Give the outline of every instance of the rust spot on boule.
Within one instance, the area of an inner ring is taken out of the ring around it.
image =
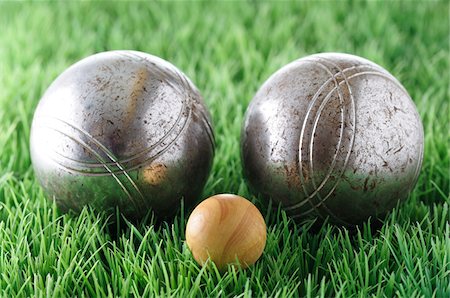
[[[299,175],[298,174],[298,168],[297,164],[295,164],[290,166],[288,165],[284,165],[284,168],[286,177],[286,181],[288,185],[289,188],[291,188],[299,186],[301,184]]]
[[[158,164],[153,164],[148,167],[144,170],[143,175],[145,181],[152,185],[157,185],[164,181],[166,177],[167,171],[167,167],[166,165],[161,163],[156,163]]]
[[[307,183],[309,180],[309,172],[307,168],[306,169],[306,165],[302,165],[302,174],[304,178],[304,182]]]
[[[124,114],[124,121],[125,127],[128,127],[130,123],[134,118],[136,112],[138,99],[140,98],[145,90],[145,83],[147,82],[149,75],[147,68],[141,68],[136,72],[136,76],[132,87],[132,91],[129,97],[129,101],[126,110]]]

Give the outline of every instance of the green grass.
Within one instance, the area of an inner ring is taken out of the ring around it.
[[[450,297],[449,102],[449,6],[447,2],[353,2],[329,2],[200,3],[192,2],[156,3],[25,3],[4,2],[0,4],[0,297],[22,296],[205,296],[357,296]],[[154,54],[172,62],[187,74],[200,89],[212,113],[217,143],[214,166],[202,197],[224,192],[237,193],[253,200],[261,209],[268,223],[268,238],[265,252],[257,264],[246,271],[230,270],[222,274],[213,269],[203,269],[195,263],[184,241],[184,232],[188,211],[180,211],[173,222],[154,226],[151,220],[137,225],[125,223],[116,231],[107,225],[106,216],[86,208],[79,216],[60,213],[54,205],[46,200],[33,174],[28,148],[30,125],[34,109],[41,95],[58,74],[74,62],[93,53],[113,49],[134,49]],[[239,133],[244,111],[256,90],[274,71],[296,58],[322,51],[341,51],[363,56],[385,67],[402,82],[417,104],[425,129],[425,156],[421,176],[409,200],[389,214],[378,232],[366,224],[355,233],[328,225],[314,231],[309,223],[295,224],[281,211],[271,211],[250,193],[242,178],[239,154]]]

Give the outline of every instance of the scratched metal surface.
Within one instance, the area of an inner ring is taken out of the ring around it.
[[[328,217],[334,223],[351,226],[360,223],[371,216],[382,216],[396,205],[398,201],[406,199],[416,182],[421,166],[423,155],[423,128],[414,104],[404,87],[383,68],[365,59],[351,55],[335,53],[325,53],[306,57],[290,63],[272,75],[257,92],[247,110],[241,136],[241,153],[245,176],[253,189],[265,197],[281,203],[294,218],[318,217],[323,219]]]
[[[88,204],[101,210],[114,209],[117,205],[128,218],[141,218],[152,208],[158,215],[164,216],[176,211],[182,196],[188,205],[196,201],[205,183],[210,170],[214,153],[214,138],[210,116],[197,89],[188,78],[170,63],[151,55],[133,51],[110,51],[90,56],[73,65],[60,75],[47,90],[40,101],[34,115],[31,132],[30,147],[33,166],[38,179],[50,198],[54,198],[62,210],[72,209],[76,211]]]

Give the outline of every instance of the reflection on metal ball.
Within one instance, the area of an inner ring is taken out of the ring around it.
[[[64,71],[50,86],[40,101],[33,117],[30,144],[32,161],[37,178],[50,198],[54,199],[59,207],[64,210],[72,209],[76,211],[88,204],[99,210],[111,210],[118,207],[124,215],[132,219],[139,219],[152,210],[159,216],[169,215],[176,211],[182,197],[188,205],[195,203],[205,183],[210,170],[214,153],[214,138],[209,114],[197,89],[188,78],[170,63],[154,56],[137,51],[110,51],[87,57]]]
[[[416,183],[422,162],[424,141],[422,124],[414,104],[404,87],[390,74],[381,67],[365,59],[347,54],[325,53],[310,56],[294,61],[273,74],[258,91],[247,109],[241,137],[241,153],[245,176],[254,190],[282,205],[292,217],[302,219],[310,217],[325,218],[336,224],[350,226],[361,223],[370,217],[380,217],[396,206],[397,202],[405,199]]]

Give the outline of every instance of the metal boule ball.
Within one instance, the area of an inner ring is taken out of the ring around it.
[[[140,219],[152,209],[158,217],[171,215],[177,210],[182,198],[188,206],[195,203],[203,188],[211,167],[214,153],[214,138],[210,117],[199,91],[183,73],[167,61],[145,53],[133,51],[109,51],[89,56],[64,71],[49,87],[37,106],[32,123],[30,143],[31,157],[36,176],[49,198],[54,199],[62,211],[73,210],[78,211],[87,204],[98,210],[112,211],[117,207],[129,219]]]
[[[337,53],[324,53],[309,56],[295,61],[285,66],[272,75],[260,88],[247,109],[241,137],[241,154],[245,176],[251,187],[265,198],[281,204],[293,218],[304,219],[310,217],[329,220],[338,225],[353,226],[361,223],[371,217],[381,218],[399,202],[405,200],[417,181],[422,162],[424,144],[423,129],[418,112],[408,93],[398,80],[377,64],[356,56]]]

